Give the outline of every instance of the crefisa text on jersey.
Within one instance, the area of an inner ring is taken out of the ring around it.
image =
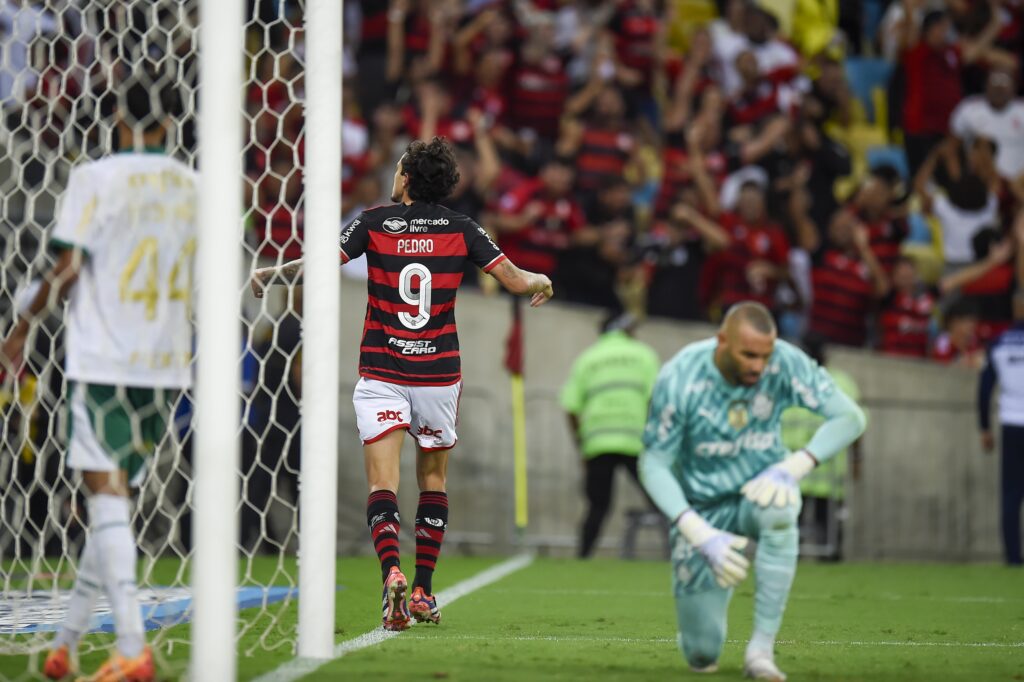
[[[437,348],[428,340],[412,340],[400,339],[393,337],[389,337],[388,344],[400,348],[403,355],[416,355],[433,354],[437,352]]]

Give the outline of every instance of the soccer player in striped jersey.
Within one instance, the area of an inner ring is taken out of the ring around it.
[[[445,486],[448,454],[457,442],[456,426],[462,382],[454,309],[457,290],[468,260],[496,278],[510,293],[530,296],[534,308],[546,302],[553,294],[549,277],[519,269],[501,252],[484,229],[468,217],[441,206],[460,178],[452,148],[442,139],[412,142],[396,166],[391,205],[366,210],[341,231],[340,254],[343,264],[365,254],[368,267],[368,304],[360,353],[359,380],[352,399],[363,444],[369,488],[367,519],[384,580],[382,625],[388,630],[405,630],[413,619],[438,623],[441,616],[432,593],[432,577],[447,526],[448,504]],[[411,597],[406,601],[407,582],[399,563],[399,512],[397,502],[400,450],[406,431],[417,441],[417,477],[421,492],[415,520],[416,568]],[[255,271],[251,287],[259,297],[268,283],[301,281],[302,260]]]
[[[694,672],[714,672],[725,641],[727,608],[734,587],[746,577],[749,562],[742,552],[750,537],[757,541],[754,628],[745,656],[745,674],[755,679],[783,682],[787,677],[775,666],[773,648],[796,569],[799,538],[797,524],[801,504],[799,481],[817,465],[853,443],[865,429],[865,416],[857,405],[836,388],[832,378],[801,350],[777,338],[772,314],[761,303],[743,302],[730,309],[717,336],[687,346],[663,367],[655,386],[639,468],[642,483],[659,508],[675,523],[671,532],[674,588],[682,653]],[[802,450],[789,453],[780,442],[780,414],[795,404],[827,418]]]

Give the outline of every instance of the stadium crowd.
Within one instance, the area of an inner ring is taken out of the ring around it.
[[[1016,0],[864,3],[805,0],[783,3],[630,0],[467,2],[397,0],[347,3],[344,192],[346,215],[378,201],[407,138],[444,135],[457,146],[464,177],[449,205],[478,219],[518,264],[552,275],[560,296],[570,301],[688,320],[716,320],[735,301],[753,298],[771,306],[791,339],[811,333],[833,343],[876,348],[882,352],[978,365],[983,344],[1008,325],[1015,276],[1012,222],[1024,192],[1024,104],[1018,97],[1024,5]],[[265,252],[273,253],[293,233],[275,198],[298,202],[300,186],[275,180],[294,159],[287,148],[252,159],[251,173],[282,166],[257,186],[266,193]],[[297,139],[302,118],[282,86],[298,66],[286,50],[264,53],[249,97],[255,108],[277,101]],[[873,69],[881,74],[865,87],[863,74]],[[875,4],[875,27],[864,26]]]
[[[457,147],[463,178],[449,204],[487,227],[517,264],[551,275],[562,300],[686,320],[718,320],[731,303],[750,298],[770,305],[789,339],[812,334],[832,343],[876,348],[882,352],[978,365],[983,345],[1009,324],[1016,244],[1011,226],[1024,196],[1024,102],[1020,98],[1019,64],[1024,38],[1024,3],[1019,0],[789,0],[346,0],[343,222],[364,207],[383,202],[394,164],[409,138],[447,137]],[[83,114],[72,101],[123,76],[127,59],[101,74],[94,64],[103,50],[134,55],[141,44],[151,61],[179,52],[176,81],[196,85],[189,36],[157,45],[143,28],[154,17],[179,31],[184,23],[176,11],[119,18],[24,0],[0,1],[0,38],[11,57],[0,70],[0,97],[7,116],[44,117],[39,143],[68,146],[60,135],[95,127],[68,124]],[[290,0],[250,0],[246,163],[251,245],[263,261],[294,258],[301,251],[303,194],[303,35],[300,3]],[[101,31],[89,41],[89,26],[134,25],[139,30]],[[182,144],[195,148],[188,117]]]

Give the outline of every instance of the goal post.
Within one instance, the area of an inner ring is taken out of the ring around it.
[[[240,383],[238,359],[241,340],[236,293],[242,278],[242,262],[240,249],[242,189],[242,127],[243,9],[242,0],[201,0],[199,38],[199,114],[198,118],[199,164],[197,273],[199,284],[197,327],[197,363],[195,397],[195,479],[194,502],[195,551],[192,578],[194,607],[190,669],[192,680],[234,680],[236,671],[236,647],[223,645],[235,640],[237,611],[236,598],[238,549],[234,540],[238,534]]]
[[[266,652],[294,654],[299,648],[295,619],[300,543],[304,570],[314,572],[302,629],[321,633],[317,657],[333,644],[337,387],[337,255],[340,134],[340,18],[330,20],[343,3],[297,0],[35,0],[3,4],[1,24],[16,13],[18,63],[0,63],[0,72],[18,71],[13,81],[0,80],[0,337],[6,336],[43,275],[53,267],[56,251],[48,247],[75,168],[122,152],[116,106],[126,84],[141,82],[149,92],[170,95],[164,111],[168,136],[160,152],[200,171],[199,253],[159,260],[156,282],[162,301],[191,292],[185,276],[195,274],[198,385],[181,393],[132,504],[132,528],[139,552],[137,583],[147,636],[162,675],[179,679],[192,665],[192,679],[231,679],[237,669],[229,649],[240,659]],[[0,678],[22,664],[25,679],[36,677],[67,611],[89,526],[80,473],[68,467],[70,401],[64,359],[68,336],[64,311],[59,307],[33,324],[22,372],[0,372],[0,602],[0,654],[23,657],[0,666]],[[311,256],[308,328],[301,340],[302,298],[297,288],[276,287],[260,300],[248,291],[248,272],[299,257],[307,222]],[[111,608],[101,595],[78,649],[89,671],[110,648]],[[149,296],[149,271],[130,259],[113,265],[130,276],[127,296]],[[304,457],[308,522],[299,534],[299,477]],[[127,232],[156,219],[141,209],[117,224]],[[100,343],[121,343],[131,330],[114,328]],[[320,74],[304,71],[307,56],[324,65]],[[306,371],[299,371],[305,341],[311,339]],[[146,132],[137,122],[126,124],[132,134]],[[99,419],[109,406],[92,402]],[[308,414],[299,415],[304,391]]]
[[[305,168],[306,212],[304,249],[303,382],[302,409],[303,433],[301,446],[298,655],[307,658],[331,658],[334,644],[339,378],[339,325],[340,287],[338,241],[341,200],[342,3],[337,0],[306,0],[306,164]]]

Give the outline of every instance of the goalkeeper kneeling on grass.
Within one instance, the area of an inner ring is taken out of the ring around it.
[[[865,416],[859,407],[837,389],[829,375],[801,350],[779,339],[771,313],[761,304],[746,302],[730,308],[716,337],[688,345],[662,368],[655,387],[639,465],[641,481],[655,503],[675,523],[671,531],[674,592],[682,653],[694,672],[714,672],[725,641],[727,608],[734,587],[746,578],[750,563],[744,552],[750,538],[758,543],[753,559],[756,580],[754,626],[745,656],[744,674],[755,679],[781,681],[787,678],[774,663],[774,645],[796,569],[799,543],[797,521],[800,510],[799,480],[816,466],[856,440],[866,428]],[[781,411],[796,404],[827,418],[804,449],[790,454],[781,445],[779,432]]]

